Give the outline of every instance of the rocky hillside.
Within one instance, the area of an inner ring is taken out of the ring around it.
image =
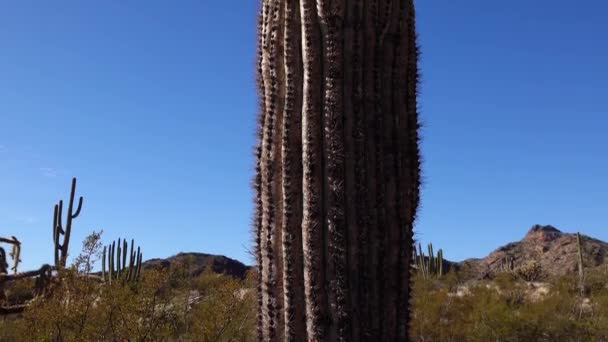
[[[521,241],[512,242],[498,248],[482,259],[468,259],[456,264],[457,269],[465,272],[473,278],[483,278],[499,272],[502,264],[506,260],[511,259],[515,268],[529,261],[534,261],[539,264],[544,275],[562,275],[577,271],[577,243],[576,234],[565,233],[550,225],[533,225]],[[586,268],[593,268],[608,262],[608,243],[581,234],[582,240],[584,264]]]
[[[194,277],[207,270],[232,276],[238,278],[243,279],[250,267],[236,260],[220,255],[214,255],[202,253],[180,253],[165,259],[151,259],[144,262],[142,266],[145,269],[158,268],[162,269],[170,267],[172,265],[186,265],[189,276]]]
[[[534,225],[520,241],[512,242],[498,248],[482,259],[469,259],[459,262],[444,261],[444,270],[454,266],[465,278],[478,279],[490,277],[500,271],[502,263],[506,260],[511,260],[515,268],[533,260],[539,264],[543,274],[548,276],[561,275],[577,271],[577,250],[576,234],[565,233],[550,225]],[[167,268],[171,265],[187,265],[189,275],[195,277],[207,269],[217,273],[222,273],[242,279],[251,267],[247,266],[236,260],[219,255],[213,255],[201,253],[181,253],[165,259],[151,259],[143,263],[143,268]],[[587,269],[591,269],[600,265],[608,264],[608,243],[582,234],[582,239],[584,264]]]

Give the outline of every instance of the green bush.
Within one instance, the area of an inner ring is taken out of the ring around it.
[[[413,292],[413,319],[410,330],[412,341],[604,341],[608,341],[608,288],[599,284],[608,284],[608,274],[599,272],[589,275],[588,279],[591,289],[589,298],[580,298],[575,275],[569,275],[552,279],[543,285],[548,288],[548,293],[535,297],[530,294],[535,290],[533,286],[512,273],[499,273],[493,280],[461,283],[456,286],[445,278],[435,281],[430,281],[415,276]]]

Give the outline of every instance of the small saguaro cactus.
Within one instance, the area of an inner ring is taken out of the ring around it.
[[[120,237],[117,242],[114,241],[103,249],[102,256],[102,280],[110,283],[119,279],[122,279],[128,282],[134,282],[138,281],[140,275],[142,262],[142,255],[140,247],[138,245],[136,252],[134,246],[134,239],[131,240],[130,253],[128,250],[128,244],[126,239],[122,239],[122,245]],[[129,255],[128,266],[127,265],[127,255]]]
[[[65,268],[66,263],[73,220],[78,217],[82,208],[83,201],[83,197],[80,195],[76,208],[74,208],[74,204],[76,185],[76,178],[73,177],[67,211],[67,216],[65,225],[64,227],[62,218],[63,206],[63,201],[61,200],[54,207],[53,230],[54,256],[55,266],[59,268]],[[60,242],[60,239],[63,234],[63,242]]]
[[[413,226],[419,201],[420,171],[417,110],[418,58],[413,0],[360,1],[356,0],[262,0],[258,24],[258,42],[257,81],[260,104],[256,156],[254,236],[258,272],[257,291],[257,332],[259,341],[392,341],[408,341],[410,289],[410,272],[413,243]]]

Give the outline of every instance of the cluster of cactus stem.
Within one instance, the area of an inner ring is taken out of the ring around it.
[[[417,94],[418,78],[414,6],[412,0],[363,1],[351,0],[262,0],[258,24],[258,48],[257,81],[260,104],[256,157],[254,234],[258,276],[257,289],[257,332],[259,341],[408,341],[411,260],[413,253],[413,226],[419,202],[420,166],[418,142]]]
[[[129,253],[127,240],[125,238],[121,241],[120,237],[119,239],[104,247],[102,254],[102,280],[105,282],[111,283],[118,280],[129,282],[136,282],[139,280],[142,263],[142,255],[139,245],[135,251],[134,245],[134,241],[132,238]]]
[[[415,265],[419,273],[425,278],[429,278],[432,276],[437,276],[441,277],[444,273],[443,266],[443,252],[441,248],[437,252],[437,256],[435,257],[432,244],[430,242],[427,247],[428,251],[428,256],[424,255],[421,244],[418,244],[418,254],[414,248],[414,255]]]
[[[68,254],[68,250],[72,226],[73,220],[78,217],[81,211],[84,197],[80,196],[76,207],[75,209],[74,204],[76,185],[76,178],[73,177],[68,205],[65,225],[64,226],[62,217],[63,211],[63,201],[61,200],[54,206],[53,227],[54,258],[55,266],[58,268],[65,268]],[[63,240],[61,243],[61,238],[63,235]]]
[[[522,280],[530,282],[539,280],[543,274],[541,265],[537,261],[533,260],[525,260],[521,262],[516,266],[515,264],[515,260],[513,256],[507,255],[501,259],[498,268],[498,273],[504,272],[505,273],[509,273],[522,279]]]
[[[514,258],[511,256],[506,256],[500,260],[499,271],[502,272],[513,273],[515,270],[514,262]]]

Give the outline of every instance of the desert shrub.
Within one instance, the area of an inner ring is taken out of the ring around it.
[[[580,298],[575,275],[558,277],[541,286],[548,289],[548,293],[533,300],[529,293],[535,288],[512,273],[498,274],[492,281],[471,281],[456,287],[443,279],[432,281],[418,277],[414,277],[412,322],[410,333],[412,341],[608,341],[608,288],[599,288],[591,292],[590,299]],[[602,283],[601,277],[596,283]]]
[[[215,342],[228,341],[253,341],[254,337],[255,313],[253,288],[239,280],[229,276],[205,271],[194,280],[195,289],[200,296],[200,300],[192,309],[187,318],[187,330],[184,337],[185,341]]]
[[[5,291],[7,298],[7,302],[10,304],[24,303],[32,299],[34,295],[34,291],[35,285],[34,279],[19,279],[21,280],[11,282],[5,285]]]
[[[110,283],[102,283],[99,278],[91,275],[92,264],[99,258],[100,233],[94,233],[83,242],[82,252],[71,267],[60,272],[53,282],[53,289],[45,296],[34,299],[23,315],[3,317],[0,323],[0,340],[15,341],[201,341],[249,341],[253,339],[255,322],[254,303],[254,274],[250,273],[245,281],[207,271],[194,279],[188,277],[189,262],[172,265],[167,269],[144,269],[138,282],[132,284],[117,278]],[[13,296],[27,297],[27,283],[21,287],[13,286],[11,290]],[[199,294],[192,299],[192,293]]]
[[[526,262],[523,264],[515,268],[514,272],[525,281],[531,282],[540,280],[542,276],[542,269],[540,265],[535,261],[531,260]]]
[[[139,283],[133,286],[116,281],[111,284],[102,284],[90,278],[81,276],[73,271],[66,271],[49,297],[34,301],[24,314],[17,328],[19,340],[52,341],[95,341],[118,340],[122,341],[135,340],[141,341],[164,340],[176,334],[178,326],[176,310],[171,304],[172,294],[161,292],[168,279],[165,275],[157,271],[144,272]]]

